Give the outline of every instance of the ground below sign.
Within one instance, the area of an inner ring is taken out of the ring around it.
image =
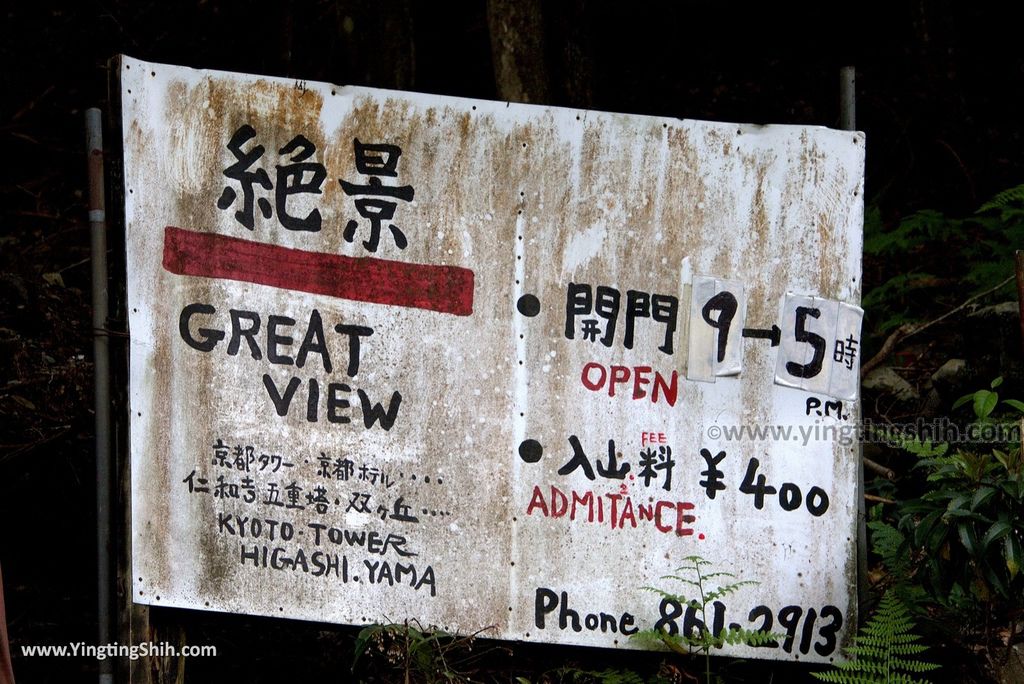
[[[121,69],[131,368],[134,599],[144,603],[348,623],[417,619],[443,628],[519,640],[632,648],[631,633],[652,627],[690,629],[696,616],[643,587],[682,589],[661,578],[696,555],[750,583],[707,609],[714,628],[766,629],[787,635],[766,647],[727,647],[726,653],[825,662],[836,656],[855,620],[856,435],[864,139],[860,134],[818,128],[710,123],[469,100],[189,69],[122,59]]]

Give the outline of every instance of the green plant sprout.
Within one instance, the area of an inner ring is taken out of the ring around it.
[[[704,572],[711,562],[693,554],[682,559],[687,562],[675,570],[676,574],[660,577],[664,580],[673,580],[690,588],[688,594],[678,594],[645,585],[644,589],[660,595],[663,602],[670,601],[692,609],[698,619],[693,625],[680,631],[673,622],[670,629],[657,628],[640,632],[632,637],[646,642],[662,644],[678,654],[692,656],[700,652],[704,655],[706,684],[712,683],[710,658],[711,648],[721,648],[726,644],[735,645],[762,646],[785,636],[777,633],[732,627],[715,632],[708,628],[707,609],[708,605],[744,587],[760,584],[753,580],[741,580],[720,584],[721,579],[732,580],[737,576],[727,571]],[[713,588],[708,582],[715,582]]]
[[[371,624],[360,630],[355,642],[354,655],[351,670],[355,673],[362,659],[375,660],[386,669],[397,670],[402,674],[404,683],[425,682],[429,684],[453,684],[471,681],[464,669],[495,649],[490,647],[473,653],[473,644],[478,633],[468,636],[452,635],[431,627],[424,627],[414,620],[399,624]]]

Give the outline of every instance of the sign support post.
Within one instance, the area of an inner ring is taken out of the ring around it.
[[[866,511],[864,483],[864,465],[863,444],[858,444],[857,491],[857,572],[858,602],[863,607],[868,599],[868,587],[867,583],[868,571],[868,546],[866,528]],[[855,92],[856,74],[855,65],[840,68],[840,126],[843,130],[856,131],[856,96]],[[857,420],[861,419],[860,411],[858,410]]]
[[[101,109],[91,108],[86,111],[86,133],[89,187],[89,218],[91,235],[93,347],[94,351],[95,452],[96,468],[98,642],[101,646],[111,642],[111,535],[110,394],[110,379],[108,321],[108,289],[103,140]],[[113,664],[109,658],[99,663],[99,684],[113,684]]]

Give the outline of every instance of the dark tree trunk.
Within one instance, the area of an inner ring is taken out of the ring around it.
[[[593,86],[593,60],[589,37],[591,33],[587,17],[585,0],[572,0],[563,4],[555,22],[548,23],[551,38],[550,46],[556,48],[551,55],[555,72],[551,79],[555,98],[551,104],[588,109],[594,107]]]
[[[550,103],[549,76],[545,58],[544,39],[544,25],[540,0],[487,0],[487,16],[496,87],[499,98],[509,101],[529,103]]]

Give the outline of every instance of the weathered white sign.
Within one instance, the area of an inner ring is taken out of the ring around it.
[[[638,628],[692,629],[701,617],[715,631],[737,626],[786,634],[766,647],[730,646],[723,653],[827,662],[837,655],[855,619],[855,437],[864,140],[860,134],[809,127],[734,125],[489,102],[187,69],[124,58],[121,67],[129,309],[134,592],[137,602],[345,623],[416,619],[445,629],[529,641],[635,648]],[[698,613],[643,587],[687,593],[688,587],[665,578],[693,555],[749,583]]]

